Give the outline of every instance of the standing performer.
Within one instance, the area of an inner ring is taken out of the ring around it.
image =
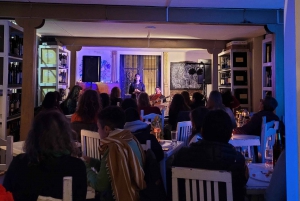
[[[145,84],[144,86],[143,82],[140,81],[140,76],[139,74],[135,74],[135,78],[133,84],[132,82],[129,88],[129,94],[135,94],[136,96],[140,93],[145,91]]]

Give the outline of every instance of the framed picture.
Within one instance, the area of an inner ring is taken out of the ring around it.
[[[41,63],[43,64],[47,64],[56,65],[57,63],[57,59],[56,48],[42,48],[41,51]]]
[[[247,52],[233,52],[233,67],[247,67]]]

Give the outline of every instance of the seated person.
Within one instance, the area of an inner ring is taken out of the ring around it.
[[[279,121],[279,117],[275,114],[274,115],[274,111],[278,105],[276,99],[270,96],[266,96],[265,98],[260,101],[260,111],[254,114],[251,118],[248,123],[239,128],[236,128],[233,133],[238,134],[245,134],[261,136],[261,132],[262,118],[264,116],[266,116],[266,121],[269,122],[273,120],[278,121]],[[279,130],[280,130],[282,136],[284,136],[284,126],[282,122],[281,122],[279,126]]]
[[[166,101],[166,99],[164,95],[162,95],[160,87],[157,86],[155,89],[155,94],[154,94],[150,96],[150,100],[152,104],[153,105],[158,104],[162,102],[165,103]]]
[[[100,99],[102,106],[102,108],[105,108],[109,106],[110,104],[110,98],[108,94],[106,93],[100,93]]]
[[[146,144],[146,141],[149,140],[151,141],[151,149],[155,155],[158,162],[162,160],[164,156],[164,154],[161,146],[154,135],[150,133],[151,129],[151,125],[149,125],[146,123],[141,121],[140,118],[139,114],[137,110],[133,108],[128,108],[130,109],[125,110],[126,122],[124,126],[124,129],[130,130],[132,134],[136,137],[141,144]]]
[[[280,155],[278,159],[275,168],[274,166],[274,171],[272,175],[270,183],[265,193],[265,200],[268,201],[283,201],[287,200],[286,191],[286,155],[285,150],[283,150]]]
[[[8,191],[12,192],[15,201],[36,201],[39,195],[44,196],[49,196],[58,199],[62,199],[63,195],[63,177],[68,176],[72,176],[72,192],[74,201],[81,201],[86,199],[87,187],[85,164],[78,158],[76,158],[77,154],[75,145],[72,141],[72,131],[70,124],[62,113],[54,110],[49,111],[43,111],[38,114],[34,120],[30,131],[24,145],[24,149],[25,153],[17,155],[10,164],[5,176],[3,185],[6,189]]]
[[[121,106],[122,100],[123,99],[119,97],[121,97],[121,91],[119,87],[113,87],[111,91],[110,98],[110,105],[118,106],[116,105],[119,103],[118,107],[119,106]]]
[[[188,147],[182,148],[175,157],[173,164],[173,166],[182,167],[198,168],[212,170],[221,170],[230,171],[232,174],[233,200],[238,201],[243,200],[246,192],[245,186],[247,182],[248,174],[248,170],[245,164],[245,158],[241,153],[236,151],[234,147],[227,142],[230,140],[233,127],[230,118],[226,112],[222,110],[213,110],[208,112],[204,120],[202,131],[202,140],[192,144]],[[226,199],[226,190],[224,185],[219,184],[219,199],[222,200]],[[179,194],[183,194],[186,192],[182,192]]]
[[[202,106],[206,106],[205,105],[204,95],[199,92],[194,92],[192,98],[192,102],[190,106],[192,111],[194,109],[195,109]]]
[[[87,178],[89,185],[97,191],[99,196],[98,200],[126,200],[139,201],[139,190],[145,189],[146,185],[144,179],[144,175],[143,166],[145,161],[143,149],[137,139],[133,136],[129,130],[124,130],[122,129],[125,123],[125,114],[121,108],[116,106],[109,106],[98,113],[97,123],[98,127],[98,132],[100,136],[100,145],[99,150],[101,155],[103,155],[101,161],[97,159],[91,158],[84,156],[87,168]],[[93,169],[93,166],[98,171],[98,175]]]
[[[222,100],[224,105],[232,110],[237,108],[240,107],[240,103],[239,102],[236,98],[237,97],[233,96],[230,90],[226,90],[226,91],[222,93]]]
[[[169,108],[169,125],[171,126],[171,130],[176,130],[177,125],[179,117],[180,112],[185,111],[190,111],[190,109],[185,102],[184,97],[180,94],[176,94],[174,95]]]
[[[138,108],[136,99],[129,98],[125,98],[127,99],[124,99],[121,105],[121,107],[124,111],[129,108],[139,109]]]
[[[194,142],[196,142],[202,139],[201,132],[204,120],[205,117],[209,110],[207,108],[203,107],[198,107],[198,108],[191,111],[190,114],[191,121],[192,125],[192,135],[189,136],[189,145]]]
[[[138,99],[138,103],[137,101],[138,107],[139,114],[141,110],[144,110],[144,115],[146,115],[152,113],[158,114],[161,115],[161,112],[159,108],[154,106],[153,108],[150,104],[150,102],[149,97],[147,93],[143,92],[139,94]]]

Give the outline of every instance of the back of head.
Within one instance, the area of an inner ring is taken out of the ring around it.
[[[194,103],[195,103],[200,106],[204,106],[205,102],[203,99],[204,99],[204,95],[199,92],[194,92],[193,95],[193,99]]]
[[[180,111],[185,110],[189,109],[188,108],[188,106],[187,106],[183,97],[181,94],[175,94],[172,99],[170,106],[170,110]]]
[[[116,106],[109,106],[100,111],[100,112],[98,115],[98,121],[102,127],[103,129],[105,125],[106,126],[110,127],[113,130],[118,128],[120,129],[124,128],[125,120],[125,114],[123,110],[120,107]]]
[[[48,92],[45,96],[45,97],[42,103],[42,107],[46,109],[53,109],[57,107],[58,106],[57,103],[57,94],[56,96],[55,92]]]
[[[137,110],[138,109],[133,108],[129,108],[125,110],[125,119],[126,117],[125,121],[128,122],[130,122],[138,120],[140,120],[140,116]]]
[[[204,140],[211,141],[226,143],[230,140],[233,128],[233,126],[231,120],[229,116],[225,111],[221,110],[210,110],[205,117],[202,129],[202,136]]]
[[[94,90],[89,89],[85,91],[84,91],[79,100],[76,112],[80,116],[84,123],[85,122],[92,122],[94,121],[96,116],[98,113],[102,108],[102,106],[100,100],[100,96],[98,92]]]
[[[119,87],[113,87],[111,91],[110,97],[111,99],[118,98],[121,96],[121,92]]]
[[[108,106],[109,106],[109,95],[106,93],[100,93],[100,100],[102,104],[102,108],[104,108]]]
[[[224,107],[222,101],[222,97],[220,92],[216,90],[212,91],[210,92],[212,93],[210,93],[207,105],[208,109],[223,109]]]
[[[232,95],[230,90],[226,90],[226,91],[222,93],[222,101],[225,106],[230,105],[230,104],[233,100]]]
[[[81,90],[82,90],[82,87],[78,85],[77,85],[73,86],[73,87],[69,93],[67,97],[67,99],[78,100],[79,95]]]
[[[265,96],[265,98],[264,98],[262,103],[263,105],[263,109],[266,111],[272,111],[272,112],[277,108],[278,104],[277,100],[274,98],[270,96]]]
[[[123,100],[121,104],[121,108],[125,111],[126,109],[131,108],[137,109],[138,108],[136,100],[137,99],[127,98]]]
[[[181,94],[183,97],[186,104],[189,105],[191,103],[190,96],[188,91],[182,91]]]
[[[32,125],[27,138],[25,142],[24,148],[25,152],[33,163],[37,163],[43,159],[47,155],[52,153],[63,154],[76,154],[72,140],[72,135],[73,137],[72,130],[70,124],[64,115],[59,112],[54,110],[44,111],[39,113],[35,118]]]
[[[203,107],[199,107],[199,108],[192,110],[190,114],[191,116],[191,120],[193,124],[193,126],[196,128],[192,128],[197,132],[201,132],[201,128],[202,128],[205,117],[209,111],[207,108]]]
[[[148,94],[144,92],[143,92],[139,94],[138,99],[138,105],[139,109],[141,107],[148,107],[152,106],[150,104],[150,100]]]

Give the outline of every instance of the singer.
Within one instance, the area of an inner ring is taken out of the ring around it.
[[[135,77],[134,82],[131,83],[129,89],[129,94],[136,94],[134,95],[138,96],[138,94],[145,91],[145,84],[144,86],[143,82],[140,81],[140,76],[139,74],[135,74]]]

